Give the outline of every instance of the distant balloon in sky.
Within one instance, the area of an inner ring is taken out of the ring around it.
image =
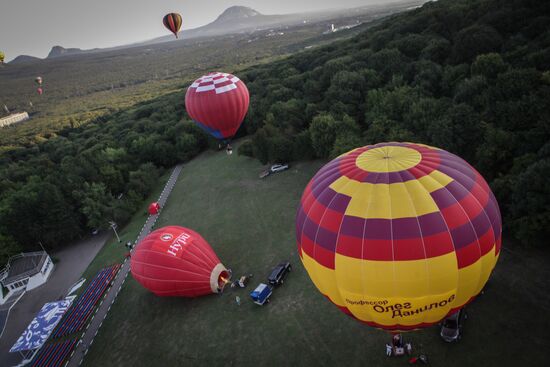
[[[296,232],[299,255],[311,279],[321,293],[345,313],[371,326],[395,332],[417,329],[432,325],[466,305],[483,289],[498,259],[501,247],[501,217],[497,201],[483,177],[471,166],[461,158],[444,150],[420,144],[391,142],[358,148],[338,157],[321,168],[305,188],[296,217]]]
[[[171,296],[194,297],[221,292],[230,279],[230,274],[209,245],[197,232],[187,228],[176,226],[167,226],[154,231],[138,244],[131,257],[131,272],[134,278],[144,287],[159,296]]]
[[[177,39],[178,37],[178,33],[181,27],[182,23],[182,18],[180,14],[176,13],[170,13],[166,15],[165,15],[163,19],[163,22],[164,26],[174,34]]]
[[[216,138],[222,140],[226,140],[230,139],[235,135],[241,124],[248,110],[249,104],[249,92],[245,84],[237,77],[231,74],[219,72],[213,72],[198,79],[188,87],[185,98],[185,103],[187,112],[192,119],[204,130]]]

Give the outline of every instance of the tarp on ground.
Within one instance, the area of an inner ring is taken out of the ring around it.
[[[75,296],[59,301],[46,303],[9,351],[13,352],[31,350],[39,348],[44,344],[49,336],[70,306]]]

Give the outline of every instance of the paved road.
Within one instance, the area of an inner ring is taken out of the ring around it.
[[[59,260],[56,265],[48,281],[41,286],[25,293],[10,311],[5,329],[0,339],[0,366],[12,366],[18,364],[21,359],[20,353],[8,353],[11,347],[42,307],[44,303],[54,301],[65,296],[69,288],[80,279],[82,274],[111,235],[107,232],[103,232],[95,236],[87,238],[50,254]]]
[[[83,335],[80,342],[75,349],[65,367],[78,367],[82,362],[84,357],[92,343],[107,314],[116,298],[127,276],[130,269],[130,261],[125,261],[104,298],[97,309],[96,312]],[[158,201],[162,209],[175,184],[182,169],[183,165],[177,165],[174,169]],[[158,215],[149,216],[135,242],[136,243],[140,242],[151,230],[157,220]]]

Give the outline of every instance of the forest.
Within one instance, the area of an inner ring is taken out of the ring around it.
[[[484,176],[495,193],[502,211],[505,235],[525,244],[541,246],[550,235],[550,187],[545,180],[550,176],[550,26],[550,3],[532,0],[447,0],[426,3],[423,7],[394,17],[356,37],[270,64],[248,69],[243,76],[251,92],[251,107],[244,125],[252,138],[240,147],[239,153],[257,158],[263,162],[287,161],[317,158],[333,158],[356,147],[386,141],[412,141],[443,148],[464,158]]]
[[[249,112],[237,137],[248,136],[239,148],[239,153],[259,159],[263,163],[332,158],[355,147],[385,141],[414,141],[443,148],[464,158],[486,178],[498,199],[503,215],[505,235],[516,238],[518,243],[541,246],[550,231],[550,188],[545,181],[550,172],[550,3],[535,0],[441,0],[392,17],[369,28],[349,39],[310,49],[280,60],[248,67],[237,75],[248,85],[251,97]],[[30,144],[5,151],[0,158],[0,261],[18,251],[36,249],[38,241],[48,248],[55,248],[89,233],[91,228],[106,228],[110,219],[122,225],[137,210],[163,170],[190,159],[209,147],[215,149],[217,145],[190,121],[185,111],[183,88],[134,106],[95,116],[87,124],[69,123],[60,130]]]

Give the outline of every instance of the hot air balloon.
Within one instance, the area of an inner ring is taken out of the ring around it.
[[[177,39],[178,37],[178,31],[180,30],[182,23],[182,18],[180,14],[176,13],[170,13],[166,15],[165,15],[163,19],[163,22],[164,26],[174,34]]]
[[[394,332],[411,330],[433,325],[466,305],[483,289],[497,261],[501,245],[501,218],[497,201],[483,177],[469,164],[457,156],[438,148],[412,143],[382,143],[355,149],[338,157],[321,168],[305,188],[296,217],[296,232],[299,255],[311,279],[320,292],[345,313],[371,326]]]
[[[249,104],[249,93],[245,84],[237,77],[230,74],[219,72],[214,72],[197,79],[193,84],[188,87],[185,98],[185,103],[187,112],[192,119],[204,130],[216,138],[222,140],[229,140],[234,136],[241,124],[247,112]]]
[[[39,84],[37,85],[42,85],[43,81],[42,77],[39,76],[35,78],[35,83]]]
[[[40,87],[38,88],[37,89],[37,93],[40,95],[44,94],[43,93],[43,89]]]
[[[148,208],[148,211],[150,215],[154,215],[158,214],[158,213],[160,209],[160,205],[158,202],[154,202],[150,204]]]
[[[138,244],[131,257],[131,272],[134,278],[144,287],[159,296],[172,296],[193,297],[222,292],[225,285],[229,280],[230,276],[228,271],[220,261],[208,243],[196,232],[190,229],[177,226],[168,226],[153,231]]]

